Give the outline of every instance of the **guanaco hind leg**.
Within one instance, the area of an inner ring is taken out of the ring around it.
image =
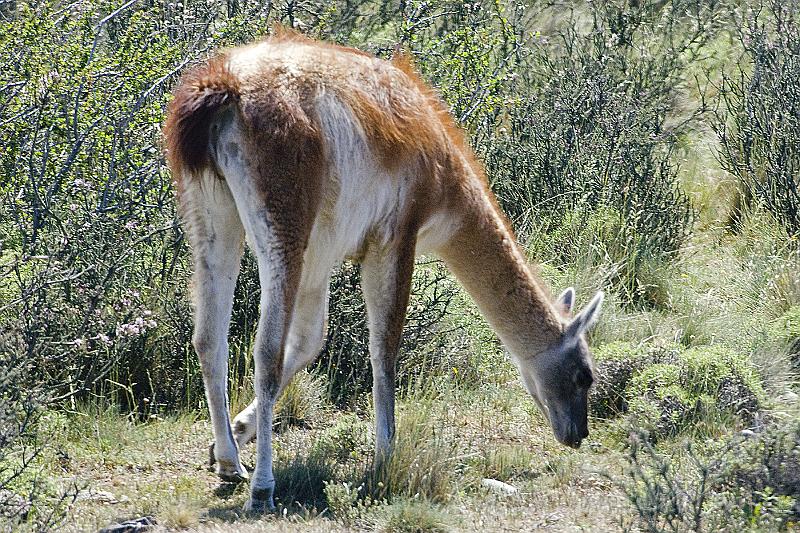
[[[217,151],[216,160],[221,172],[230,188],[250,245],[257,259],[261,291],[260,316],[254,346],[256,404],[253,411],[258,437],[256,444],[256,465],[251,477],[251,495],[244,510],[260,512],[274,508],[273,496],[275,483],[272,465],[272,438],[273,408],[281,387],[284,362],[284,351],[302,274],[303,257],[313,221],[314,200],[307,195],[296,194],[290,189],[303,180],[299,169],[270,159],[256,166],[249,163],[254,155],[250,144],[244,141],[240,121],[234,114],[220,116],[215,130]]]
[[[313,283],[303,280],[298,295],[287,339],[282,375],[281,392],[297,372],[311,363],[319,354],[324,344],[326,334],[328,306],[329,276],[321,282]],[[234,418],[232,430],[239,448],[256,438],[256,416],[257,400],[254,400]]]
[[[228,343],[227,338],[234,292],[243,250],[244,231],[228,185],[209,172],[204,172],[196,179],[188,180],[180,198],[188,235],[194,258],[193,288],[195,309],[193,344],[201,362],[209,411],[215,439],[216,472],[225,480],[246,479],[247,473],[239,461],[238,450],[230,428],[227,386],[228,364]]]

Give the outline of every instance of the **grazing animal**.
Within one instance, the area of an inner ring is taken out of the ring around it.
[[[390,454],[395,429],[394,412],[395,364],[409,296],[415,254],[429,252],[438,255],[466,288],[517,364],[524,384],[550,422],[558,441],[576,448],[587,435],[587,392],[593,381],[592,361],[583,333],[596,321],[603,297],[600,292],[578,316],[569,318],[575,292],[569,288],[553,303],[532,272],[490,190],[481,166],[440,99],[419,77],[403,55],[389,62],[356,50],[315,41],[284,29],[262,42],[229,50],[185,74],[174,92],[165,127],[168,160],[176,182],[179,207],[193,253],[195,316],[193,343],[200,359],[215,441],[211,456],[222,479],[247,478],[237,450],[257,435],[257,459],[246,509],[258,512],[273,508],[272,427],[274,402],[293,375],[316,358],[326,337],[328,287],[331,270],[347,257],[360,262],[368,318],[376,428],[376,461],[384,460]],[[227,389],[228,332],[233,296],[245,239],[257,258],[261,289],[260,316],[254,348],[256,400],[230,423]]]

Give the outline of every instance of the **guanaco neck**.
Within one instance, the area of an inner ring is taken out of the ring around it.
[[[563,326],[551,302],[537,280],[493,200],[491,194],[481,182],[474,178],[462,188],[463,195],[451,208],[454,215],[460,218],[461,224],[449,240],[438,252],[450,269],[473,298],[481,312],[508,349],[517,359],[526,360],[553,346],[561,337]]]

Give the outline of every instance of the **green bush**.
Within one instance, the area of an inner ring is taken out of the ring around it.
[[[372,448],[368,438],[369,432],[369,424],[359,419],[357,415],[348,413],[339,418],[334,425],[327,429],[315,440],[312,450],[312,454],[334,458],[339,462],[345,462],[349,460],[371,455]]]
[[[657,364],[649,367],[632,379],[627,394],[629,405],[629,415],[636,426],[644,428],[655,438],[674,435],[691,426],[698,413],[709,399],[703,396],[690,394],[681,385],[681,367],[673,364]]]
[[[783,531],[795,529],[799,521],[800,469],[800,428],[796,420],[784,425],[773,425],[761,433],[751,433],[747,436],[737,434],[726,443],[704,450],[688,442],[669,455],[659,451],[648,439],[648,435],[640,433],[633,435],[626,453],[628,467],[624,476],[613,480],[634,507],[640,526],[648,532],[694,531],[699,532],[732,531]]]
[[[328,340],[315,368],[327,376],[329,397],[336,403],[353,405],[364,394],[371,390],[372,380],[369,353],[369,340],[365,307],[360,287],[360,270],[357,265],[347,263],[336,271],[331,284],[329,315]],[[397,363],[398,382],[402,388],[425,374],[436,374],[438,369],[449,368],[450,359],[444,356],[441,350],[447,340],[441,329],[448,326],[448,310],[457,290],[440,262],[425,266],[418,265],[414,276],[404,331]]]
[[[714,126],[719,138],[721,147],[719,157],[723,167],[738,179],[740,192],[731,216],[732,222],[737,226],[742,222],[742,210],[762,205],[783,224],[790,235],[800,234],[800,113],[797,108],[800,95],[800,1],[769,0],[760,4],[759,8],[747,12],[743,20],[737,21],[742,27],[739,36],[745,57],[738,69],[726,72],[720,90],[720,106]]]
[[[677,361],[679,350],[677,346],[669,345],[637,345],[626,342],[614,342],[597,347],[594,351],[595,362],[595,386],[590,390],[589,401],[590,413],[599,418],[612,418],[628,411],[628,388],[632,378],[647,367],[654,364],[669,364]]]
[[[712,421],[721,417],[734,417],[749,425],[765,402],[765,394],[758,374],[747,356],[720,345],[696,347],[685,350],[676,345],[636,346],[629,343],[612,343],[596,348],[596,384],[590,392],[589,402],[591,415],[601,418],[612,418],[624,413],[637,426],[650,432],[653,438],[673,436],[702,422]]]
[[[4,117],[14,117],[0,132],[0,166],[3,170],[0,275],[4,298],[0,312],[0,328],[22,339],[22,351],[35,367],[31,377],[58,387],[55,397],[83,399],[97,393],[116,399],[127,408],[148,412],[169,405],[197,405],[203,392],[190,344],[189,271],[184,237],[176,222],[171,180],[161,156],[161,124],[169,90],[184,66],[208,53],[207,46],[217,47],[250,39],[266,28],[266,19],[259,10],[247,14],[248,25],[205,5],[191,7],[99,1],[66,9],[56,2],[18,3],[13,17],[0,21],[0,84],[7,96],[3,104]],[[241,337],[233,337],[233,346],[244,344]]]
[[[764,401],[764,393],[757,374],[746,357],[722,346],[706,346],[692,348],[680,353],[677,361],[670,363],[659,363],[649,366],[633,377],[626,391],[630,417],[640,426],[651,432],[654,438],[674,435],[692,427],[698,423],[725,416],[737,417],[746,424],[751,423]]]
[[[627,404],[625,391],[634,373],[639,372],[648,361],[644,350],[629,343],[611,343],[599,347],[593,352],[596,360],[595,369],[595,386],[590,390],[589,399],[589,406],[591,415],[600,418],[612,418],[627,411]]]
[[[609,261],[603,252],[610,250],[610,259],[619,265],[609,280],[628,303],[656,303],[647,292],[649,268],[675,256],[691,229],[695,213],[679,186],[672,154],[682,128],[667,122],[686,57],[713,34],[718,11],[715,3],[681,2],[614,2],[592,3],[586,15],[573,11],[564,27],[533,42],[525,57],[524,81],[518,82],[518,97],[507,100],[507,110],[493,139],[482,149],[498,199],[537,256],[554,257],[556,262],[572,264],[599,246],[598,261]],[[706,32],[696,33],[687,30],[694,25],[705,25]],[[588,25],[587,32],[575,29]]]
[[[683,367],[682,385],[691,393],[698,395],[710,395],[722,411],[741,416],[746,422],[750,422],[765,399],[765,394],[758,374],[747,357],[728,348],[718,345],[691,348],[680,354]]]

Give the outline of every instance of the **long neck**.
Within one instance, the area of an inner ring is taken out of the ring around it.
[[[464,194],[454,207],[454,215],[460,218],[460,226],[446,244],[437,251],[475,301],[483,315],[506,346],[516,358],[524,360],[544,351],[560,338],[562,330],[561,322],[547,295],[537,281],[516,242],[513,233],[508,229],[491,196],[483,184],[472,181],[462,190]]]

